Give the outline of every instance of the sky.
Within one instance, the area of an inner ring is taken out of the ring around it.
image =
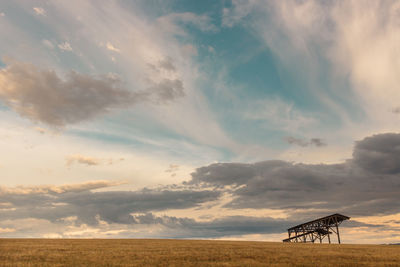
[[[286,237],[286,228],[335,212],[352,217],[341,226],[343,243],[400,243],[400,1],[262,0],[144,0],[78,1],[14,0],[0,3],[0,182],[0,237],[97,238],[176,238],[280,241]]]

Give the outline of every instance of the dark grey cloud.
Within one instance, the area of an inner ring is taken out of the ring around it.
[[[400,114],[400,107],[395,107],[397,108],[393,108],[391,111],[396,114]]]
[[[361,141],[357,142],[353,154],[354,162],[359,166],[369,172],[380,174],[396,174],[400,173],[400,135],[393,133],[389,133],[385,134],[381,134],[368,137]]]
[[[303,147],[312,146],[320,147],[328,145],[321,139],[319,138],[312,138],[309,140],[304,139],[300,138],[297,138],[290,136],[286,137],[284,139],[287,143]]]
[[[159,62],[158,66],[162,69],[169,71],[176,72],[176,68],[173,63],[172,59],[169,57],[167,57],[163,59],[159,61]]]
[[[164,71],[175,73],[177,72],[177,70],[172,58],[170,57],[165,57],[154,64],[150,64],[150,62],[148,65],[151,70],[156,73],[160,73]]]
[[[144,214],[133,215],[133,224],[140,224],[149,225],[153,224],[162,225],[168,229],[167,234],[169,238],[216,238],[230,236],[238,236],[252,234],[270,234],[286,232],[288,228],[308,220],[315,219],[312,217],[306,217],[302,218],[296,217],[290,217],[287,219],[276,219],[269,217],[241,216],[226,216],[215,219],[204,221],[200,221],[190,218],[182,218],[170,216],[157,216],[151,213],[146,213]],[[384,227],[381,225],[376,225],[359,222],[354,219],[343,224],[344,227],[375,227],[373,228]]]
[[[147,213],[133,216],[134,224],[157,224],[165,226],[170,229],[169,232],[169,237],[178,238],[214,238],[226,236],[233,236],[251,234],[282,233],[290,226],[296,223],[296,221],[281,219],[275,219],[268,217],[238,216],[228,216],[206,221],[199,221],[189,218],[183,218],[167,216],[156,216],[151,213]]]
[[[93,225],[98,223],[97,216],[101,219],[110,223],[120,223],[125,224],[132,223],[133,219],[130,213],[157,211],[169,209],[182,209],[195,207],[205,202],[217,199],[220,195],[220,192],[207,190],[200,191],[186,190],[175,191],[167,190],[155,190],[145,189],[138,191],[117,191],[95,192],[89,190],[93,188],[106,187],[109,185],[95,184],[81,186],[78,189],[74,187],[69,190],[67,189],[60,191],[56,190],[22,191],[17,190],[9,191],[4,190],[0,195],[0,203],[8,203],[10,209],[6,209],[0,210],[0,221],[6,219],[34,218],[50,220],[54,222],[63,218],[73,216],[78,216],[78,222]]]
[[[241,185],[245,183],[250,179],[255,176],[255,171],[251,164],[239,163],[218,163],[207,166],[198,168],[192,175],[192,179],[189,184],[196,184],[203,182],[211,184],[215,186],[236,185]],[[271,161],[270,164],[273,165],[274,163],[279,164],[282,162],[280,161]]]
[[[320,209],[319,214],[325,214],[331,212],[340,212],[361,215],[370,215],[394,213],[400,212],[400,134],[383,134],[365,138],[355,143],[353,158],[341,164],[297,164],[289,162],[272,160],[250,164],[236,163],[220,163],[198,168],[192,175],[193,179],[189,183],[218,188],[234,185],[234,189],[229,189],[234,199],[226,206],[232,208],[247,208],[300,209]]]
[[[59,77],[53,70],[42,70],[31,64],[13,61],[7,62],[8,66],[0,70],[0,101],[14,110],[22,116],[35,121],[58,127],[94,118],[117,109],[129,107],[136,103],[149,101],[159,103],[171,101],[176,98],[184,96],[183,82],[177,79],[172,80],[166,79],[152,85],[147,89],[136,91],[132,91],[125,89],[120,79],[112,75],[92,76],[71,71],[63,78]],[[164,68],[174,67],[166,62],[161,62]]]
[[[165,103],[181,97],[185,96],[184,88],[183,83],[180,79],[169,79],[165,78],[160,81],[156,82],[151,79],[151,77],[148,77],[147,80],[149,85],[146,91],[156,97],[151,99],[155,102]],[[177,70],[171,57],[166,57],[154,64],[147,64],[154,73],[159,74],[166,71],[172,73],[177,74]]]
[[[310,140],[310,144],[318,147],[324,146],[328,145],[321,139],[319,138],[311,138]]]
[[[179,191],[145,189],[138,191],[120,191],[90,192],[91,189],[105,188],[117,184],[110,182],[101,181],[69,186],[50,187],[46,186],[31,188],[19,188],[12,190],[3,189],[0,193],[0,203],[7,203],[6,207],[11,209],[0,209],[0,222],[7,220],[14,220],[30,218],[47,220],[61,227],[65,226],[64,218],[77,216],[75,223],[79,226],[83,223],[92,226],[99,226],[99,219],[110,224],[130,225],[134,230],[137,225],[159,225],[165,227],[165,231],[157,237],[182,238],[200,238],[229,236],[259,233],[278,233],[284,231],[286,227],[296,222],[282,219],[278,220],[267,217],[237,216],[229,216],[207,221],[198,221],[192,218],[168,216],[157,216],[152,212],[170,209],[183,209],[195,207],[205,202],[218,199],[222,193],[218,191],[203,190],[197,191],[183,189]],[[19,233],[9,233],[9,236],[14,236]],[[125,237],[132,235],[128,230]],[[13,224],[6,224],[12,228]]]
[[[305,147],[309,145],[309,144],[306,140],[298,138],[296,138],[291,136],[287,136],[289,137],[285,137],[284,139],[287,143],[297,145],[303,147]]]
[[[183,83],[181,80],[177,79],[163,79],[160,83],[155,83],[147,89],[147,92],[151,95],[155,96],[155,102],[159,102],[163,103],[171,101],[177,98],[179,98],[185,96],[184,90]]]

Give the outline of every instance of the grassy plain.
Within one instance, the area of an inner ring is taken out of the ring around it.
[[[291,243],[223,241],[169,240],[127,239],[0,239],[0,266],[400,266],[400,246],[378,245],[297,244]]]

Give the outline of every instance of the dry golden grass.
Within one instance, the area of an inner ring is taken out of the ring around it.
[[[345,245],[277,243],[265,242],[208,241],[182,240],[156,240],[134,239],[0,239],[0,266],[400,266],[400,246],[376,245]]]

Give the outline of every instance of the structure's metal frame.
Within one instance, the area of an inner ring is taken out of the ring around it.
[[[339,244],[341,243],[340,238],[339,230],[339,226],[344,220],[348,220],[351,218],[340,214],[335,214],[324,217],[298,225],[288,229],[288,238],[283,240],[283,242],[310,242],[314,243],[317,239],[321,244],[326,236],[331,244],[331,239],[330,234],[335,233],[337,236],[337,240]]]

